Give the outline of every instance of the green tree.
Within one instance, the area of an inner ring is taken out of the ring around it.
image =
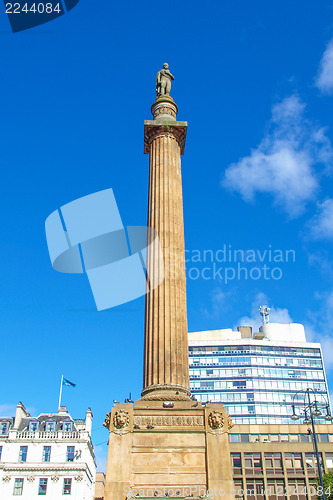
[[[333,500],[333,469],[330,469],[327,473],[323,474],[323,480],[325,495],[326,500]],[[322,497],[323,496],[319,495],[317,496],[318,500],[322,500]],[[319,487],[320,483],[319,484],[319,479],[317,476],[317,487]]]

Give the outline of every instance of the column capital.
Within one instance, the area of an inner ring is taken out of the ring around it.
[[[187,122],[183,121],[175,121],[171,119],[167,124],[165,119],[162,124],[155,120],[145,120],[144,125],[144,154],[150,154],[150,145],[152,141],[156,138],[160,136],[169,136],[176,139],[179,145],[181,155],[185,154],[184,153],[187,128]]]

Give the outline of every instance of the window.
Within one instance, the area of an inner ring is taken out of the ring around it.
[[[7,422],[1,422],[0,430],[0,434],[3,435],[5,435],[7,432],[7,426],[8,426]]]
[[[247,434],[242,434],[240,435],[241,439],[241,442],[249,442],[249,435]]]
[[[279,435],[277,434],[271,434],[270,437],[270,441],[273,442],[278,442],[279,440]]]
[[[305,456],[306,467],[309,468],[313,468],[315,467],[315,463],[314,456],[312,453],[306,453]]]
[[[63,495],[70,495],[71,493],[72,479],[70,478],[64,478],[63,487]]]
[[[287,468],[302,469],[302,458],[301,453],[285,453],[285,457],[286,465]]]
[[[18,461],[21,462],[26,462],[27,458],[27,453],[28,447],[26,446],[20,446],[19,459]]]
[[[283,498],[284,493],[285,489],[284,481],[280,479],[267,479],[267,497],[265,498],[274,499],[279,499]]]
[[[281,442],[288,442],[289,438],[288,440],[288,434],[281,434]]]
[[[244,463],[246,468],[254,468],[258,469],[261,468],[261,454],[259,453],[244,453]]]
[[[234,484],[236,492],[235,498],[243,498],[244,493],[243,488],[243,483],[241,479],[236,479],[234,480]]]
[[[15,496],[22,495],[23,493],[23,481],[25,481],[21,478],[15,478],[14,485],[13,495]]]
[[[241,441],[239,439],[239,435],[237,434],[232,434],[228,435],[230,436],[230,442],[237,442]]]
[[[42,478],[39,480],[39,484],[38,495],[46,495],[47,491],[47,478]]]
[[[309,442],[310,438],[309,434],[300,434],[300,438],[301,442]]]
[[[0,446],[0,460],[1,462],[2,450],[2,446]]]
[[[39,427],[39,422],[36,420],[34,420],[29,423],[29,431],[37,431]]]
[[[72,430],[72,422],[64,422],[63,425],[63,431],[67,432],[71,432]]]
[[[44,445],[43,450],[42,462],[50,462],[51,448],[51,446],[45,446]]]
[[[326,461],[326,467],[330,469],[333,468],[333,453],[329,453],[327,452],[325,453]]]
[[[231,459],[233,467],[234,468],[241,468],[241,454],[239,453],[231,453]]]
[[[282,459],[281,454],[280,452],[277,452],[273,453],[265,453],[265,460],[266,468],[282,469]]]
[[[66,458],[67,462],[72,462],[74,461],[74,457],[75,447],[73,446],[67,446],[67,451]]]
[[[259,434],[251,434],[250,437],[250,442],[259,442]]]
[[[45,431],[48,432],[54,432],[55,430],[55,422],[51,420],[52,421],[47,421],[45,425]]]
[[[321,434],[319,435],[320,437],[320,441],[323,442],[329,442],[329,438],[328,434]]]
[[[290,442],[297,442],[299,441],[298,436],[298,434],[290,434]]]

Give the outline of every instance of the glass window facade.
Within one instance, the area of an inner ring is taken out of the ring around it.
[[[329,401],[322,356],[320,348],[310,347],[304,341],[304,347],[287,346],[268,341],[264,342],[244,339],[233,345],[219,342],[220,345],[189,345],[190,383],[192,394],[201,402],[220,402],[225,405],[235,424],[285,424],[294,423],[291,418],[293,397],[296,392],[309,388],[314,390],[318,395],[317,399],[319,403]],[[298,413],[304,405],[301,394],[295,401],[296,409]],[[317,423],[325,423],[324,416],[315,418]]]

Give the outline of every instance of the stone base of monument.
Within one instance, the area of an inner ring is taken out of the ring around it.
[[[134,406],[128,403],[117,403],[107,417],[104,425],[110,430],[108,457],[104,500],[122,500],[136,498],[143,500],[162,498],[197,499],[210,498],[227,500],[234,499],[235,494],[230,459],[228,434],[232,426],[231,418],[222,404],[208,404],[203,408],[200,402],[191,401],[147,401],[142,399],[135,402]]]

